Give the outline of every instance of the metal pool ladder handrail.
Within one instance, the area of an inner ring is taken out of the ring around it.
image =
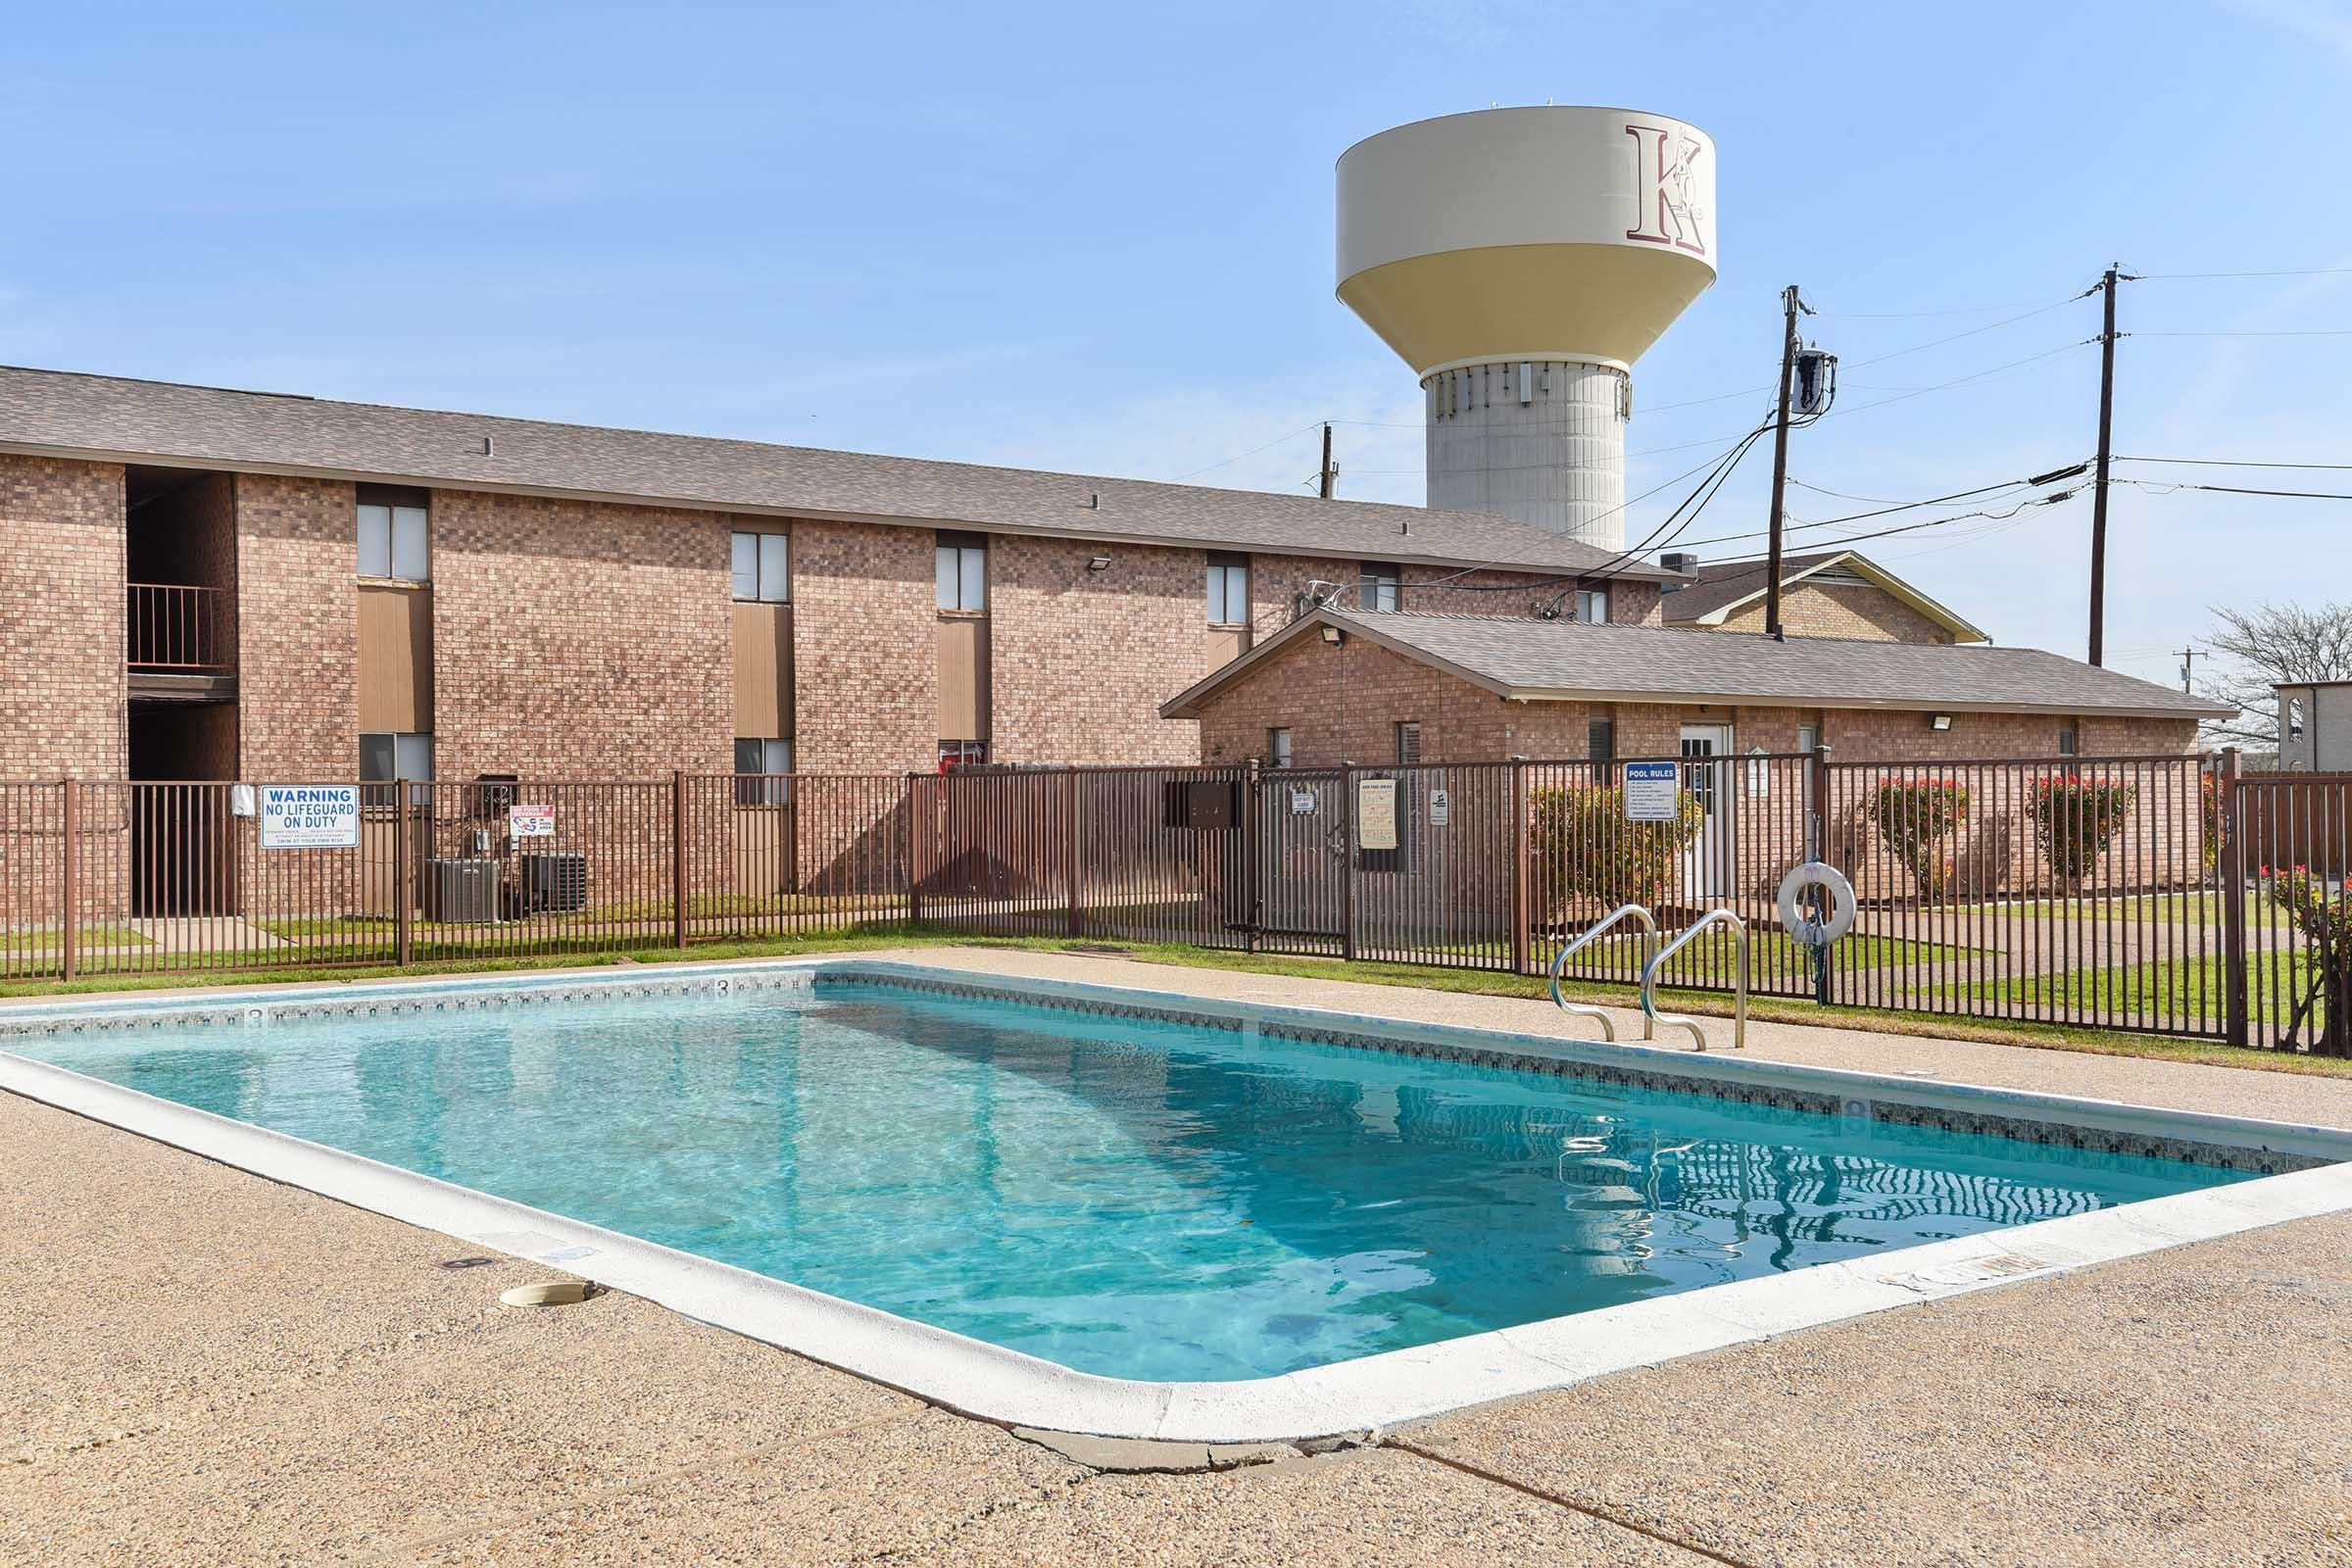
[[[1642,973],[1641,1005],[1647,1019],[1690,1029],[1699,1053],[1708,1050],[1705,1035],[1696,1019],[1684,1015],[1660,1013],[1655,1006],[1654,988],[1656,977],[1665,960],[1712,924],[1728,923],[1736,932],[1736,998],[1734,1049],[1743,1049],[1748,988],[1748,933],[1744,922],[1730,909],[1720,908],[1707,912],[1653,955]]]
[[[1568,1003],[1561,993],[1562,972],[1567,959],[1623,919],[1630,916],[1638,920],[1655,944],[1657,929],[1654,917],[1645,907],[1637,904],[1625,904],[1562,948],[1549,967],[1549,988],[1551,999],[1563,1012],[1592,1019],[1600,1024],[1605,1041],[1615,1043],[1614,1027],[1607,1013],[1601,1009]],[[1645,1013],[1643,1040],[1655,1040],[1655,1024]]]

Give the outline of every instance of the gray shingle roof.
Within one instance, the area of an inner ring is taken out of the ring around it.
[[[1507,697],[1620,700],[1728,701],[1753,706],[2110,713],[2190,718],[2222,715],[2234,710],[2165,687],[2041,651],[1981,644],[1935,645],[1817,638],[1778,639],[1727,631],[1403,612],[1368,613],[1324,610],[1304,618],[1161,708],[1167,716],[1191,716],[1196,703],[1279,647],[1326,620]]]
[[[904,521],[1003,531],[1444,564],[1483,564],[1573,574],[1608,564],[1609,555],[1496,516],[903,458],[344,402],[46,370],[0,368],[0,450],[684,505],[709,509]],[[1644,580],[1670,575],[1632,563],[1614,574]]]
[[[1663,613],[1668,621],[1690,621],[1764,590],[1768,564],[1760,559],[1701,564],[1688,573],[1689,585],[1675,591],[1662,602]],[[1849,552],[1840,551],[1783,556],[1783,582],[1816,566],[1843,557]]]

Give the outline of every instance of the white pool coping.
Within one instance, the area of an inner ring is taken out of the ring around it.
[[[574,971],[557,977],[335,986],[334,997],[580,988],[759,972],[859,973],[940,981],[1013,995],[1049,995],[1375,1035],[1460,1037],[1484,1050],[1641,1067],[1858,1098],[2025,1112],[2080,1126],[2131,1130],[2340,1162],[1615,1306],[1259,1379],[1232,1382],[1150,1382],[1093,1375],[805,1288],[0,1051],[0,1088],[178,1149],[497,1251],[534,1260],[981,1419],[1041,1430],[1192,1444],[1280,1442],[1371,1432],[1689,1355],[2308,1217],[2352,1211],[2352,1132],[1680,1052],[1380,1020],[1331,1010],[1236,1003],[1126,987],[1043,981],[842,957],[764,963]],[[81,1002],[7,1012],[8,1021],[206,1012],[318,1001],[308,988],[128,1003]]]

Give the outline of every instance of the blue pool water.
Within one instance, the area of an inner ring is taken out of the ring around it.
[[[30,1041],[11,1048],[68,1068],[804,1285],[1092,1372],[1150,1379],[1234,1379],[1263,1375],[2238,1179],[2219,1168],[1890,1126],[1852,1131],[1830,1118],[1679,1095],[1144,1020],[1120,1019],[858,982],[804,992],[568,1004],[500,1011]]]

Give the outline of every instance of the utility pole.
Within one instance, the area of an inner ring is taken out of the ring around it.
[[[1333,436],[1331,423],[1325,422],[1322,426],[1322,453],[1319,493],[1322,499],[1333,499],[1336,484],[1337,470],[1333,461]]]
[[[1787,477],[1791,387],[1798,345],[1797,317],[1801,304],[1797,285],[1789,285],[1784,292],[1785,326],[1783,359],[1781,366],[1770,509],[1765,618],[1766,636],[1783,636],[1781,617],[1781,582],[1783,571],[1785,488]]]
[[[2193,663],[2196,659],[2203,656],[2204,651],[2190,647],[2179,651],[2181,687],[2184,693],[2192,693],[2192,681]]]
[[[2103,294],[2102,355],[2091,546],[2088,621],[2088,663],[2103,665],[2104,573],[2110,474],[2117,298],[2120,270],[2112,265],[2104,272],[2098,288]]]

